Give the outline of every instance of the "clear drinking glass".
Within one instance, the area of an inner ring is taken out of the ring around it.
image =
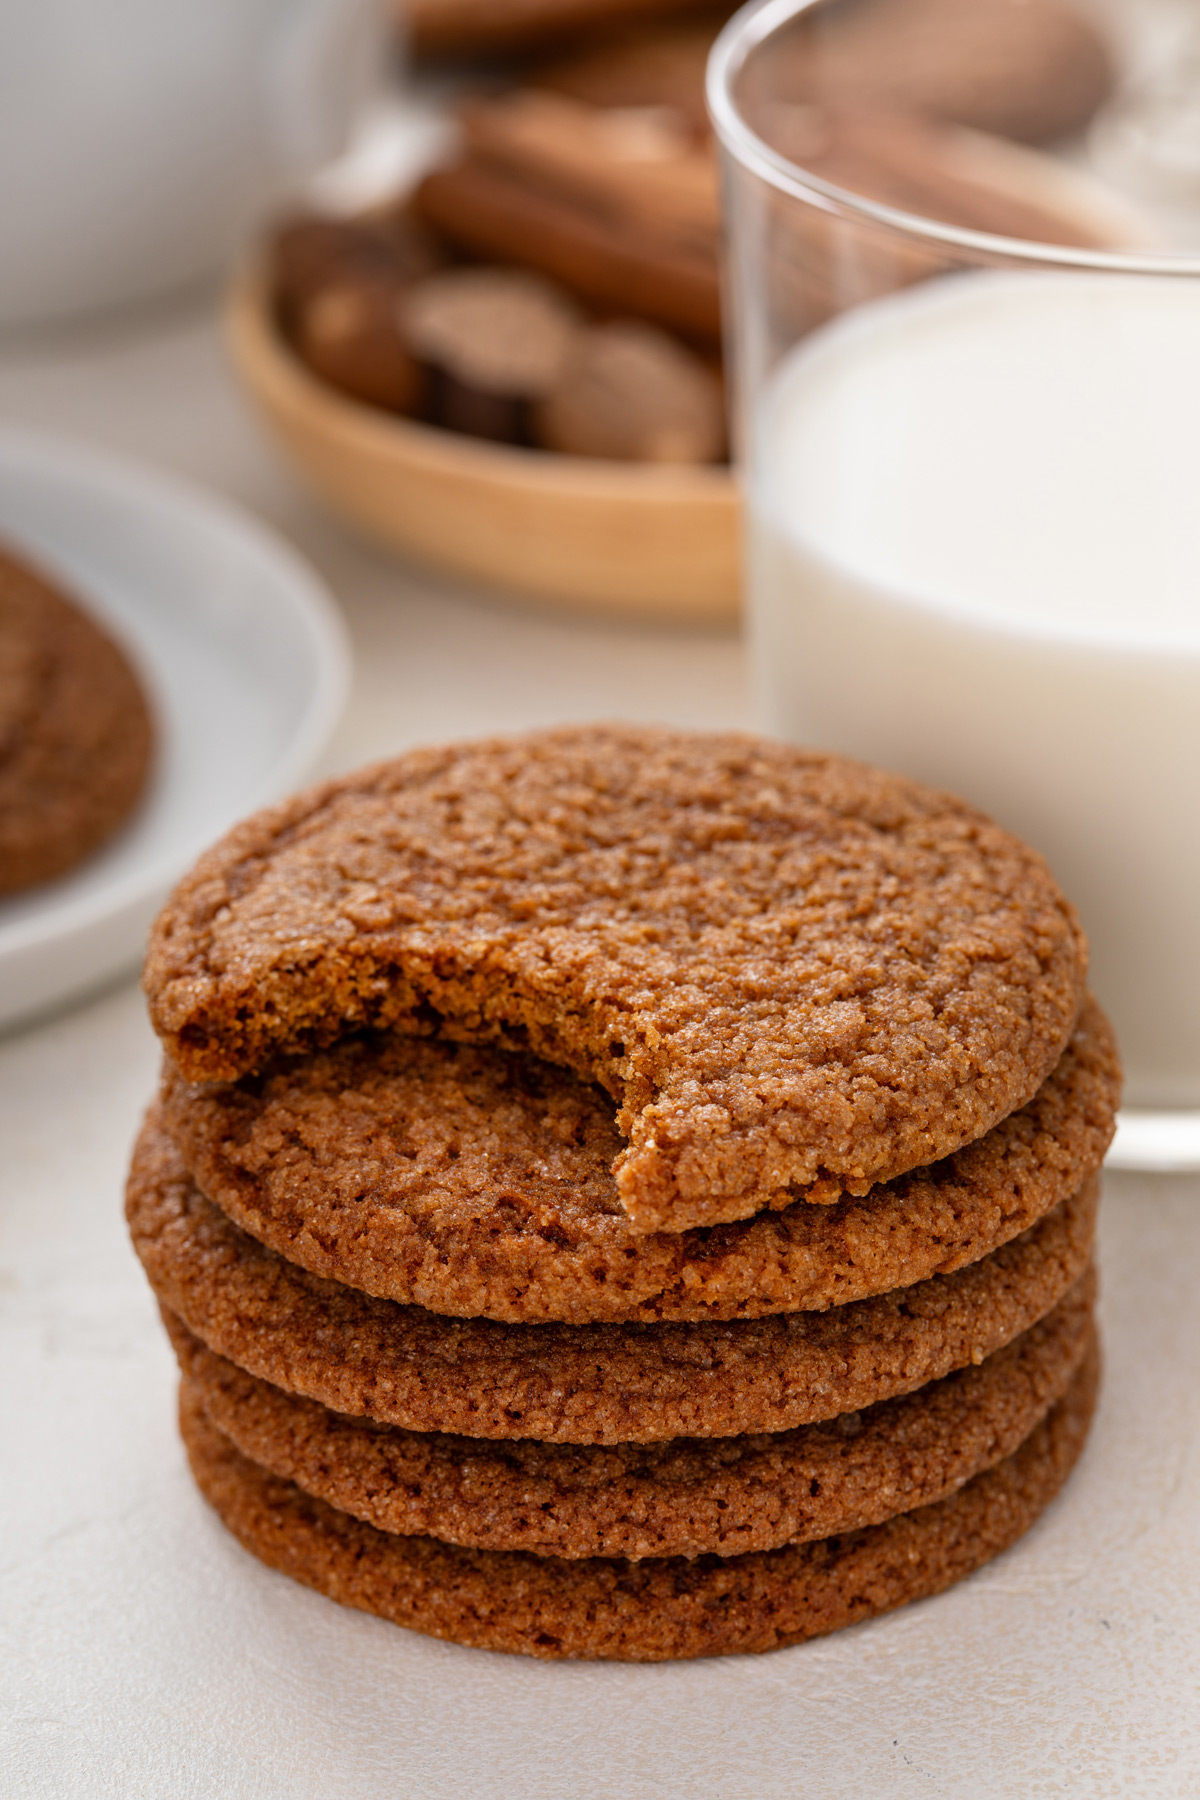
[[[1095,111],[1105,74],[1077,55],[1063,66],[1090,95],[1048,95],[1054,151],[922,116],[858,83],[836,36],[857,0],[764,0],[737,13],[716,43],[709,66],[709,106],[722,149],[728,245],[727,318],[746,515],[748,625],[761,726],[780,736],[853,754],[961,793],[1041,849],[1080,911],[1092,943],[1092,985],[1116,1022],[1127,1070],[1127,1102],[1114,1159],[1125,1166],[1200,1167],[1200,127],[1200,21],[1195,10],[1137,1],[1105,22],[1115,84]],[[1017,95],[1037,107],[1034,81],[999,98],[1001,127],[1035,137],[1048,123],[1011,113]],[[903,34],[884,70],[902,91]],[[907,0],[888,0],[894,24]]]

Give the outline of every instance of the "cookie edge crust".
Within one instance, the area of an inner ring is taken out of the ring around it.
[[[390,1534],[433,1538],[460,1546],[577,1560],[595,1557],[734,1556],[867,1528],[897,1513],[936,1503],[1016,1450],[1064,1394],[1094,1340],[1094,1271],[1089,1270],[1051,1313],[979,1365],[971,1365],[857,1416],[847,1491],[836,1495],[846,1476],[829,1444],[833,1421],[797,1429],[782,1446],[757,1433],[745,1447],[742,1493],[710,1469],[683,1488],[669,1477],[667,1493],[656,1494],[654,1481],[625,1471],[593,1485],[586,1476],[546,1502],[540,1483],[554,1483],[557,1447],[526,1441],[519,1472],[504,1469],[507,1444],[398,1431],[341,1415],[264,1382],[211,1353],[165,1310],[163,1317],[184,1381],[209,1419],[247,1459],[330,1506]],[[476,1491],[474,1509],[462,1490],[430,1494],[443,1483],[442,1445]],[[755,1501],[772,1492],[785,1518],[755,1519]],[[422,1443],[396,1443],[397,1458],[388,1456],[389,1431],[399,1440],[433,1438],[430,1463],[421,1463]],[[940,1448],[937,1481],[924,1468],[930,1437]],[[735,1452],[740,1440],[700,1440]],[[598,1507],[605,1520],[588,1522]]]
[[[370,1298],[307,1275],[245,1235],[181,1175],[165,1142],[159,1156],[134,1161],[125,1206],[135,1247],[153,1291],[204,1343],[252,1373],[341,1411],[416,1430],[441,1430],[489,1438],[537,1437],[546,1441],[608,1443],[779,1430],[833,1416],[906,1392],[999,1348],[1046,1314],[1083,1272],[1091,1254],[1100,1189],[1098,1178],[989,1258],[915,1288],[857,1303],[849,1355],[820,1346],[809,1354],[803,1404],[777,1383],[781,1357],[756,1356],[750,1398],[731,1411],[719,1355],[714,1369],[708,1347],[776,1322],[521,1327],[448,1319]],[[441,1371],[441,1386],[416,1366],[403,1340],[429,1323],[449,1342],[468,1332],[500,1350],[519,1333],[567,1333],[567,1351],[549,1386],[523,1379],[498,1396],[495,1376],[481,1376],[488,1357],[472,1351],[468,1375],[456,1384]],[[907,1312],[925,1296],[942,1301],[947,1293],[958,1316],[949,1333],[905,1345],[901,1365],[889,1377],[863,1375],[858,1350],[864,1320],[873,1336],[880,1312],[897,1303]],[[619,1420],[598,1435],[595,1424],[596,1373],[626,1336],[668,1344],[684,1370],[672,1384],[659,1377],[634,1393],[637,1353],[626,1359]],[[342,1322],[331,1340],[327,1327],[328,1293],[350,1302],[352,1325]],[[808,1319],[845,1323],[843,1308]],[[202,1239],[216,1232],[217,1254]]]
[[[1014,1173],[1006,1195],[1003,1161],[994,1176],[999,1217],[992,1232],[978,1228],[967,1244],[962,1241],[964,1219],[992,1204],[992,1194],[979,1198],[981,1159],[1012,1134],[1072,1053],[1073,1041],[1028,1106],[938,1165],[897,1178],[894,1191],[884,1184],[860,1199],[845,1198],[835,1208],[803,1209],[804,1223],[813,1234],[828,1230],[836,1249],[840,1240],[843,1272],[836,1278],[813,1272],[820,1253],[808,1244],[791,1292],[781,1269],[787,1253],[776,1251],[767,1282],[758,1240],[776,1228],[768,1216],[739,1222],[724,1232],[744,1234],[749,1253],[743,1261],[741,1287],[732,1281],[728,1297],[706,1298],[706,1284],[715,1279],[709,1239],[672,1233],[633,1241],[649,1254],[666,1252],[672,1263],[668,1279],[624,1306],[619,1303],[621,1264],[587,1286],[583,1276],[574,1305],[530,1299],[532,1281],[497,1274],[498,1244],[489,1238],[472,1264],[456,1241],[441,1257],[431,1240],[416,1278],[402,1278],[403,1261],[381,1240],[377,1251],[368,1231],[355,1231],[356,1259],[347,1267],[319,1234],[289,1230],[259,1203],[254,1178],[233,1172],[216,1133],[189,1128],[194,1111],[205,1104],[203,1091],[195,1100],[168,1063],[146,1128],[164,1130],[198,1189],[252,1237],[312,1274],[395,1302],[460,1317],[484,1317],[507,1323],[721,1321],[844,1305],[961,1268],[1003,1247],[1076,1192],[1101,1164],[1114,1131],[1121,1073],[1111,1026],[1096,1002],[1089,997],[1076,1030],[1086,1027],[1083,1060],[1096,1089],[1082,1112],[1082,1130],[1093,1138],[1089,1153],[1069,1169],[1041,1148],[1033,1181]],[[879,1218],[904,1218],[920,1185],[947,1189],[945,1201],[960,1238],[953,1248],[935,1228],[922,1252],[911,1243],[873,1278],[857,1277],[853,1259]],[[465,1307],[454,1290],[478,1280],[482,1298]],[[737,1237],[724,1247],[727,1266],[737,1266]],[[1105,1117],[1094,1119],[1102,1088]],[[1069,1112],[1062,1131],[1079,1125]],[[584,1250],[572,1253],[583,1264]]]
[[[192,1472],[201,1493],[233,1536],[258,1560],[343,1604],[459,1645],[561,1659],[655,1662],[724,1654],[765,1652],[819,1636],[943,1591],[1018,1541],[1055,1498],[1084,1449],[1101,1374],[1098,1353],[1081,1368],[1067,1394],[1014,1454],[942,1501],[862,1531],[732,1559],[651,1559],[638,1565],[600,1559],[572,1563],[515,1552],[465,1551],[430,1540],[393,1537],[327,1507],[248,1462],[184,1394],[180,1425]]]

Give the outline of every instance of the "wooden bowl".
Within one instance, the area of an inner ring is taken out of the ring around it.
[[[611,613],[714,621],[734,619],[739,611],[740,510],[735,482],[728,469],[640,465],[570,457],[488,443],[384,413],[341,394],[309,373],[277,330],[261,273],[249,271],[232,287],[225,318],[236,369],[291,466],[329,509],[383,545],[446,572],[518,594]]]

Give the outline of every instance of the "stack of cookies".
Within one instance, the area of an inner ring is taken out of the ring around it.
[[[196,1481],[230,1529],[255,1556],[334,1598],[447,1640],[535,1655],[650,1660],[772,1648],[825,1632],[944,1588],[1014,1542],[1055,1495],[1083,1446],[1097,1383],[1091,1256],[1100,1164],[1112,1130],[1119,1078],[1111,1032],[1085,990],[1086,949],[1072,912],[1038,856],[959,801],[864,766],[743,736],[610,727],[570,729],[414,753],[335,781],[248,821],[212,850],[175,892],[153,933],[145,981],[167,1061],[129,1178],[128,1221],[182,1367],[181,1424]]]

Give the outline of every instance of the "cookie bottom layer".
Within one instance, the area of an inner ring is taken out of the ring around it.
[[[181,1429],[197,1485],[234,1536],[260,1560],[331,1598],[435,1637],[469,1646],[553,1658],[653,1661],[764,1651],[816,1637],[944,1590],[1017,1541],[1057,1494],[1084,1446],[1098,1389],[1099,1355],[1094,1348],[1064,1396],[1016,1452],[944,1500],[856,1532],[745,1556],[574,1561],[525,1553],[463,1549],[425,1537],[392,1536],[336,1510],[245,1458],[209,1420],[188,1386],[181,1393]]]

